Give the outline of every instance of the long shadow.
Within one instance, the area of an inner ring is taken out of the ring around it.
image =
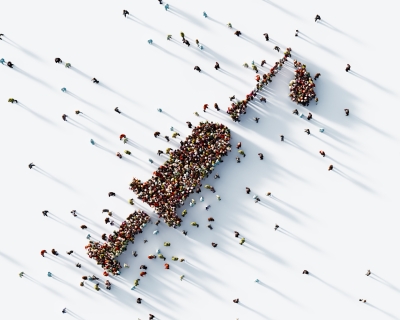
[[[278,230],[280,232],[292,238],[293,239],[298,241],[314,250],[320,253],[321,253],[321,251],[320,249],[296,236],[290,232],[280,227]]]
[[[335,27],[329,23],[325,20],[319,20],[318,23],[323,26],[332,29],[334,31],[346,36],[352,39],[352,40],[361,44],[363,44],[363,43],[359,41],[360,40],[352,36],[345,33],[339,29]]]
[[[19,68],[15,66],[14,65],[13,69],[21,74],[34,81],[46,87],[51,90],[55,90],[49,84],[42,80],[30,74]]]
[[[68,118],[67,123],[74,126],[79,129],[87,132],[102,139],[104,139],[104,137],[100,134],[91,130],[91,129],[86,128],[85,126],[73,119],[69,117]]]
[[[351,69],[348,73],[355,76],[364,81],[367,82],[372,85],[389,94],[394,95],[395,95],[395,93],[389,89],[385,87],[384,87],[378,83],[352,70]]]
[[[374,280],[379,282],[383,284],[393,290],[397,292],[398,293],[400,293],[400,289],[396,287],[387,281],[375,274],[371,274],[370,277],[371,278]]]
[[[40,114],[36,113],[34,110],[29,108],[25,105],[19,102],[17,105],[22,107],[25,110],[29,112],[35,116],[36,117],[45,122],[49,124],[54,125],[50,120],[44,117]]]
[[[244,34],[243,34],[238,38],[241,38],[253,45],[263,50],[265,50],[265,46],[263,46],[258,42]]]
[[[208,29],[208,26],[204,23],[202,23],[200,19],[193,15],[187,12],[185,12],[181,10],[177,7],[173,6],[172,5],[168,11],[173,14],[190,22],[202,27],[202,28],[207,29]],[[210,19],[208,18],[204,18],[204,20]]]
[[[352,114],[349,116],[353,119],[355,119],[356,124],[357,122],[373,130],[377,133],[381,134],[381,135],[385,136],[385,137],[393,140],[394,139],[393,136],[384,131],[377,127],[369,123],[368,123],[362,119],[357,116],[353,114]]]
[[[70,315],[74,318],[78,319],[79,320],[83,320],[85,319],[81,317],[75,313],[71,311],[71,310],[67,308],[66,312],[67,311],[66,315],[67,314]]]
[[[42,284],[42,283],[38,281],[34,278],[30,276],[25,274],[23,277],[37,285],[47,290],[48,290],[53,294],[57,296],[62,296],[58,291],[54,290],[51,288]]]
[[[301,17],[294,13],[290,11],[289,11],[283,7],[282,7],[275,3],[270,0],[265,0],[263,1],[271,5],[290,16],[299,20],[304,20]]]
[[[95,105],[82,98],[71,92],[67,90],[66,93],[70,96],[78,100],[83,103],[88,105],[104,113],[104,111]]]
[[[107,148],[97,143],[95,143],[95,145],[96,147],[105,151],[113,155],[114,155],[114,152]]]
[[[157,29],[156,29],[150,25],[143,21],[137,17],[130,15],[128,17],[127,15],[127,20],[138,23],[145,27],[150,29],[160,34],[163,34],[164,37],[166,35],[160,31]]]
[[[388,312],[383,310],[382,309],[375,306],[369,303],[366,303],[366,305],[386,315],[391,318],[395,319],[399,319],[399,318]]]
[[[29,50],[21,46],[14,41],[10,39],[5,36],[1,36],[3,37],[3,42],[9,44],[19,50],[23,52],[33,58],[40,61],[43,61],[43,59],[42,59],[38,56]]]
[[[263,314],[256,310],[249,307],[241,302],[240,301],[238,305],[247,309],[257,314],[260,318],[265,319],[272,319],[268,317],[264,314]]]
[[[101,88],[102,87],[106,89],[116,95],[128,101],[137,105],[137,103],[133,101],[133,100],[118,92],[101,82],[98,84]]]
[[[327,286],[334,290],[342,295],[343,295],[348,298],[352,299],[352,297],[348,294],[340,289],[328,283],[315,275],[311,273],[310,272],[309,276],[314,278],[316,279]]]
[[[298,212],[303,215],[309,218],[313,218],[312,217],[303,211],[293,206],[285,201],[282,200],[273,195],[271,195],[271,199],[275,200],[281,203],[290,208],[294,211]]]
[[[46,171],[41,168],[37,166],[35,166],[37,172],[50,179],[54,181],[68,189],[69,189],[74,192],[76,192],[70,185],[66,183],[61,181]]]
[[[336,52],[331,49],[326,47],[315,41],[304,33],[299,33],[298,38],[303,40],[307,42],[316,47],[320,48],[326,52],[331,54],[337,57],[343,57],[338,53]]]
[[[89,79],[87,80],[91,80],[91,77],[85,73],[73,66],[71,66],[70,69],[71,70],[83,77]]]
[[[107,126],[106,126],[95,120],[87,115],[83,113],[82,112],[81,116],[86,119],[100,127],[105,130],[113,134],[117,134],[116,131],[114,131]]]
[[[276,289],[270,286],[269,286],[265,283],[261,281],[259,281],[258,284],[276,293],[280,296],[288,300],[292,303],[298,305],[298,303],[282,293]]]
[[[287,262],[280,257],[272,253],[264,248],[260,246],[255,242],[246,239],[245,245],[247,243],[249,248],[252,248],[249,246],[252,246],[258,250],[255,251],[258,251],[262,253],[272,260],[273,260],[278,263],[285,265],[287,265]]]
[[[334,167],[332,171],[338,174],[349,181],[358,186],[362,188],[371,193],[375,193],[377,192],[373,190],[366,185],[352,178],[343,172],[339,169]]]

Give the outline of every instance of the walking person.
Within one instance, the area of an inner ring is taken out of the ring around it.
[[[280,135],[281,141],[284,141],[284,135]]]
[[[334,170],[333,169],[333,165],[331,165],[328,167],[328,171]]]
[[[121,112],[117,106],[114,110],[116,112],[120,114],[121,114]]]
[[[217,103],[214,103],[214,107],[218,112],[220,109]]]
[[[346,68],[345,69],[346,72],[350,71],[351,67],[350,64],[347,64]]]
[[[235,303],[239,303],[239,298],[235,299],[232,301]]]
[[[63,121],[67,121],[67,117],[69,117],[65,114],[63,114],[62,117]]]
[[[45,250],[41,250],[40,254],[41,254],[43,258],[44,256],[44,254],[48,252]]]
[[[315,16],[315,22],[318,22],[316,21],[321,20],[321,18],[318,14]]]
[[[279,225],[275,224],[274,230],[276,231],[279,227]]]
[[[269,37],[268,33],[264,33],[263,35],[264,35],[266,41],[269,41]]]
[[[263,157],[264,158],[262,153],[258,153],[258,155],[261,161],[262,159],[263,161]]]
[[[216,62],[214,67],[217,71],[220,67],[220,66],[218,62]]]
[[[43,210],[45,211],[42,211],[43,216],[48,217],[47,213],[49,212],[47,210]]]
[[[325,156],[325,152],[322,150],[320,150],[319,152],[324,158]]]
[[[346,116],[349,116],[349,109],[344,109]]]
[[[309,273],[306,269],[305,271],[304,269],[303,274],[309,274]]]
[[[195,70],[199,72],[201,72],[201,69],[197,66],[195,66],[194,69]]]
[[[126,19],[126,16],[130,14],[129,13],[127,10],[123,10],[123,14]]]
[[[370,276],[371,275],[371,271],[369,270],[367,270],[366,276]]]
[[[316,73],[314,77],[314,80],[316,80],[322,75],[320,73]]]
[[[304,132],[306,132],[309,136],[310,134],[310,130],[309,129],[305,129]]]
[[[62,63],[62,60],[59,58],[55,58],[55,63]]]
[[[100,82],[95,78],[94,77],[91,81],[96,84],[97,84]]]
[[[277,46],[275,46],[273,50],[276,50],[279,54],[280,48]]]

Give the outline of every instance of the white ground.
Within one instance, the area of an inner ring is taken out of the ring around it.
[[[393,1],[366,2],[306,0],[302,1],[210,0],[195,1],[171,0],[168,13],[157,1],[60,1],[8,1],[0,11],[0,32],[6,35],[0,43],[0,57],[15,64],[16,70],[1,66],[0,81],[2,162],[0,169],[3,216],[1,233],[2,319],[63,319],[70,316],[80,319],[146,318],[151,313],[162,319],[400,319],[400,282],[398,186],[400,158],[398,120],[400,116],[396,83],[400,69],[396,56],[399,21]],[[190,133],[185,121],[195,124],[204,119],[222,122],[231,128],[233,145],[241,141],[247,156],[237,165],[235,149],[217,169],[222,179],[209,179],[223,200],[219,203],[212,193],[203,189],[204,202],[190,208],[181,228],[174,230],[160,223],[158,236],[151,234],[157,227],[149,224],[121,260],[131,265],[117,278],[111,277],[112,290],[95,291],[89,283],[82,289],[79,284],[82,275],[101,275],[102,270],[85,255],[86,232],[78,227],[85,222],[94,238],[113,229],[104,223],[103,207],[111,209],[122,219],[135,209],[144,208],[154,217],[153,211],[139,203],[132,208],[126,201],[134,195],[127,189],[133,175],[145,181],[166,158],[156,156],[156,150],[179,146],[177,142],[153,138],[154,130],[171,136],[170,125],[181,133],[181,138]],[[288,99],[288,83],[292,77],[292,63],[288,63],[265,92],[268,103],[253,105],[239,123],[233,123],[225,113],[232,93],[241,98],[254,87],[254,72],[241,66],[245,62],[267,60],[268,66],[259,69],[262,74],[283,55],[272,50],[277,43],[282,48],[293,47],[293,58],[305,63],[312,74],[321,73],[316,89],[320,102],[307,108],[298,106],[300,113],[312,112],[315,120],[307,121],[291,114],[296,105]],[[162,261],[146,259],[158,248],[169,258],[173,255],[185,258],[187,263],[171,262],[171,270],[164,270]],[[148,273],[136,291],[129,290],[143,263],[148,265]],[[245,192],[246,185],[262,198],[258,205]],[[41,257],[40,250],[56,248],[61,255]],[[229,21],[244,34],[239,39],[225,26]],[[222,110],[202,112],[202,105],[218,103]],[[133,155],[119,160],[113,153],[129,148]],[[118,138],[124,132],[135,145],[125,147]],[[72,64],[71,70],[53,62],[56,56]],[[191,44],[190,49],[181,43],[179,31],[184,31]],[[242,247],[233,235],[234,229],[247,239]],[[212,232],[206,226],[209,215],[215,218]],[[205,46],[202,52],[195,46],[196,37]],[[41,170],[28,170],[28,164],[33,161]],[[130,10],[131,19],[122,17],[122,9]],[[323,18],[320,24],[312,20],[317,12]],[[7,103],[9,97],[18,98],[19,105]],[[353,73],[344,72],[346,63],[351,63]],[[212,69],[216,60],[221,64],[222,71]],[[107,198],[108,191],[115,191],[119,197]],[[90,83],[92,76],[100,80],[100,86]],[[41,216],[42,209],[52,212],[48,218]],[[269,32],[271,42],[264,41],[263,32]],[[30,278],[18,278],[19,271],[24,271]],[[123,111],[123,116],[113,112],[116,105]],[[61,120],[62,113],[69,114],[68,123]],[[92,137],[101,146],[97,147],[88,143]],[[201,228],[190,227],[190,221],[197,221]],[[195,65],[202,67],[202,74],[192,70]],[[324,149],[328,157],[322,158],[317,152]],[[251,120],[255,115],[261,118],[259,125]],[[272,200],[264,195],[267,190],[273,192]],[[164,241],[171,241],[171,248],[162,247]],[[264,162],[258,159],[257,152],[264,153]],[[369,278],[364,275],[368,268],[374,273]],[[286,143],[280,142],[279,134],[285,134]],[[309,137],[302,131],[309,127],[312,133]],[[139,255],[136,259],[129,253],[136,249]],[[173,41],[166,41],[166,34],[173,34]],[[136,304],[136,297],[143,297],[142,305]],[[350,117],[344,115],[344,108],[350,108]],[[82,110],[84,116],[74,115],[76,109]],[[212,206],[208,213],[203,209],[207,203]],[[78,219],[68,212],[77,209]],[[183,229],[189,230],[187,238],[180,233]],[[336,169],[332,173],[327,170],[331,163]],[[68,257],[65,252],[71,249],[76,253]],[[300,30],[300,37],[294,37],[295,28]],[[72,95],[60,92],[65,86]],[[46,277],[49,270],[58,278]],[[359,303],[358,298],[368,299],[366,304]],[[234,298],[240,298],[240,304],[231,303]],[[60,313],[66,306],[70,315]],[[310,270],[310,275],[302,275],[304,269]],[[274,232],[275,222],[282,227]],[[79,260],[83,269],[74,267]],[[152,166],[147,158],[156,160]]]

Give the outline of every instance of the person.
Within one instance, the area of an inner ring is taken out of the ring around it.
[[[121,160],[122,156],[119,151],[118,153],[117,151],[116,156],[119,157]]]
[[[321,20],[321,17],[317,14],[315,17],[315,22],[317,22],[317,20]]]
[[[95,145],[95,141],[92,139],[91,138],[90,143],[93,145]]]
[[[75,218],[77,216],[76,211],[77,210],[72,210],[71,213]]]
[[[62,63],[62,60],[59,58],[55,58],[55,63]]]
[[[214,67],[217,71],[220,67],[220,66],[218,62],[216,62]]]
[[[94,286],[94,288],[97,292],[98,291],[100,290],[99,285],[97,282]]]
[[[320,73],[316,73],[314,77],[314,80],[316,80],[322,75]]]
[[[45,211],[42,211],[43,216],[48,217],[47,213],[49,212],[47,210],[43,210]]]
[[[109,197],[114,196],[115,196],[117,195],[113,192],[109,192],[108,195]]]
[[[0,63],[4,65],[5,61],[4,57],[3,59],[2,57],[0,60]]]
[[[312,119],[312,115],[309,111],[307,118],[307,120],[311,120]]]
[[[324,158],[325,156],[325,152],[322,150],[320,150],[319,152]]]
[[[232,28],[232,24],[230,22],[227,24],[228,28]]]
[[[173,36],[169,34],[168,36],[167,34],[167,40],[170,40],[172,37]]]
[[[214,103],[214,107],[218,112],[220,109],[217,103]]]
[[[328,171],[334,170],[333,169],[333,165],[331,165],[328,167]]]
[[[235,35],[239,37],[242,33],[240,33],[242,32],[238,30],[234,32]]]
[[[367,270],[366,276],[370,276],[371,275],[371,271],[369,270]]]
[[[126,16],[130,14],[129,13],[127,10],[123,10],[123,14],[126,19]]]
[[[281,49],[277,46],[275,46],[273,50],[276,50],[278,53],[280,50]]]
[[[366,303],[366,300],[364,299],[359,299],[360,302]]]
[[[299,113],[297,109],[294,109],[292,113],[293,114],[294,114],[298,115]]]
[[[207,107],[208,109],[208,104],[204,104],[203,107],[203,112],[206,112]]]
[[[91,81],[94,83],[98,84],[100,82],[95,78],[94,77]]]
[[[69,256],[70,255],[74,252],[71,250],[66,252]]]
[[[121,112],[117,106],[114,110],[116,112],[120,114],[121,114]]]
[[[80,227],[82,230],[87,229],[87,226],[85,225],[81,225]]]
[[[207,212],[211,206],[212,205],[207,205],[205,208]]]
[[[280,135],[281,141],[284,141],[284,135]]]
[[[188,126],[188,128],[192,128],[192,125],[190,121],[187,121],[186,123]]]
[[[67,121],[67,117],[69,117],[65,114],[63,114],[62,117],[63,120],[66,121]]]
[[[106,279],[105,284],[107,290],[111,290],[111,283],[108,279],[107,281]]]
[[[251,190],[250,188],[246,187],[245,190],[246,188],[246,193],[249,194],[250,194]]]
[[[309,136],[310,134],[310,130],[309,129],[305,129],[304,132],[306,132]]]
[[[272,193],[271,192],[267,192],[266,195],[270,197],[272,197]]]
[[[48,277],[52,277],[52,273],[50,272],[48,272],[47,275]]]
[[[345,69],[346,72],[350,71],[351,67],[350,64],[347,64],[346,68]]]
[[[240,235],[239,232],[235,231],[234,232],[234,236],[237,237]]]
[[[263,35],[264,35],[266,41],[269,41],[269,37],[268,33],[264,33]]]
[[[168,143],[170,140],[169,136],[164,136],[164,137]]]
[[[215,249],[216,248],[218,244],[213,242],[212,241],[212,245]]]
[[[265,97],[260,97],[260,101],[263,102],[267,103],[265,102],[267,101]]]
[[[140,304],[141,304],[142,299],[141,298],[137,298],[137,303]]]
[[[77,262],[76,267],[81,268],[81,264],[79,262],[78,264]]]
[[[239,163],[241,162],[239,157],[236,157],[236,162]]]
[[[203,15],[206,19],[208,16],[205,11],[204,13],[203,11]]]
[[[29,169],[32,169],[35,165],[33,162],[28,165]]]
[[[266,60],[262,60],[261,62],[261,66],[262,68],[265,63],[266,65]]]
[[[62,313],[66,313],[67,312],[65,307],[62,311]]]
[[[309,273],[306,269],[305,271],[304,269],[303,274],[309,274]]]
[[[195,65],[194,70],[198,70],[196,71],[201,72],[201,70],[197,65],[196,67]]]
[[[296,30],[295,35],[297,38],[299,31],[299,30]]]
[[[166,11],[169,9],[169,4],[167,4],[164,6]]]
[[[21,278],[24,276],[24,272],[20,272],[19,275],[20,279]]]
[[[198,229],[199,226],[200,225],[195,222],[194,222],[189,223],[193,226],[196,226]]]
[[[346,116],[350,115],[349,114],[349,109],[344,109]]]
[[[155,316],[151,314],[149,314],[149,320],[155,319],[154,318]],[[162,0],[158,0],[160,1]]]
[[[235,299],[232,301],[235,303],[239,303],[239,298]]]
[[[207,225],[207,227],[211,230],[213,230],[213,227],[211,225],[212,224]]]
[[[52,249],[51,252],[52,254],[58,256],[58,252],[54,249]]]
[[[263,154],[262,153],[258,153],[258,155],[261,161],[262,159],[263,161]]]
[[[157,132],[153,132],[155,133],[153,134],[156,139],[159,135],[160,137],[160,132],[156,131]]]
[[[18,100],[11,98],[10,99],[9,97],[8,102],[13,103],[18,103]]]
[[[65,66],[67,68],[71,68],[71,63],[66,63]]]
[[[8,63],[7,61],[7,66],[11,68],[13,68],[14,64],[10,61]]]
[[[274,230],[276,231],[279,227],[279,225],[275,224]]]
[[[44,254],[48,252],[45,250],[41,250],[40,254],[41,254],[43,258],[44,256]]]
[[[241,238],[239,245],[240,244],[241,245],[245,242],[245,238]]]
[[[318,101],[319,101],[318,97],[315,97],[316,106],[317,104],[318,106]]]

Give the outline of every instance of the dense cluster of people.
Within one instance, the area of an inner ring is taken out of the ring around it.
[[[114,232],[107,237],[102,238],[107,240],[103,243],[91,241],[89,243],[85,248],[89,257],[97,261],[97,264],[102,266],[105,271],[104,275],[107,275],[107,271],[115,275],[121,274],[120,273],[121,266],[117,259],[119,255],[126,251],[129,243],[134,243],[134,236],[142,232],[142,230],[150,220],[150,216],[141,210],[139,210],[130,214],[125,221],[121,223],[119,230]]]
[[[275,62],[275,65],[271,68],[269,73],[263,74],[262,77],[258,75],[254,78],[257,82],[256,87],[248,94],[244,100],[240,100],[236,99],[236,102],[232,102],[230,107],[228,107],[227,113],[229,114],[232,120],[236,122],[240,122],[240,115],[246,113],[247,104],[252,100],[257,97],[257,92],[261,90],[265,86],[267,86],[269,82],[272,82],[272,78],[281,70],[283,65],[291,55],[291,49],[290,47],[285,50],[284,55],[279,61]],[[258,74],[258,70],[253,61],[252,67]],[[266,102],[266,99],[260,95],[260,102]],[[261,67],[266,63],[264,59],[261,63]],[[249,65],[244,64],[245,67]],[[231,101],[234,99],[230,99]]]
[[[297,102],[297,104],[301,104],[304,106],[308,106],[310,101],[316,97],[314,90],[315,84],[310,74],[306,69],[306,65],[305,65],[298,61],[294,60],[294,65],[297,69],[294,71],[295,79],[290,81],[289,85],[290,91],[289,95],[292,101]],[[316,74],[315,79],[319,78],[319,74]]]
[[[193,193],[201,180],[207,177],[220,162],[223,162],[222,157],[226,155],[231,146],[229,142],[230,140],[230,130],[225,125],[211,122],[200,122],[199,126],[194,128],[191,135],[187,136],[185,141],[181,141],[181,148],[169,152],[169,159],[154,172],[152,178],[143,183],[135,177],[130,185],[130,189],[133,190],[142,201],[148,203],[168,225],[170,227],[180,226],[181,218],[176,215],[176,208],[181,206],[188,197],[190,193]]]

